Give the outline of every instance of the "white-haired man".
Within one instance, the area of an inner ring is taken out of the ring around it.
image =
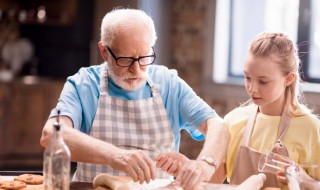
[[[115,175],[128,175],[135,181],[146,182],[156,178],[165,178],[167,174],[156,168],[154,158],[161,153],[178,151],[180,139],[180,129],[186,129],[193,138],[200,140],[207,136],[211,136],[206,141],[203,149],[199,155],[199,159],[191,163],[187,167],[197,170],[192,177],[196,178],[188,183],[192,186],[201,181],[209,181],[217,166],[221,162],[225,155],[229,139],[228,129],[224,126],[223,121],[182,79],[178,77],[176,71],[157,65],[151,65],[156,60],[156,54],[153,48],[157,37],[153,21],[144,11],[131,9],[116,9],[106,14],[101,24],[101,39],[98,45],[102,56],[105,61],[103,64],[80,69],[78,73],[68,78],[55,109],[54,108],[42,132],[41,145],[46,147],[50,141],[52,133],[52,125],[57,115],[57,110],[61,110],[61,114],[65,124],[64,138],[71,151],[71,159],[77,162],[77,169],[72,180],[90,182],[98,173],[109,173]],[[202,160],[202,156],[213,159],[213,163]],[[185,176],[184,180],[190,180],[190,176]]]

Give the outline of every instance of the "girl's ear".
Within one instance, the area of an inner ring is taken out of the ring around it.
[[[292,84],[296,79],[296,75],[293,73],[289,73],[286,77],[286,84],[284,85],[288,86]]]
[[[106,47],[102,44],[102,43],[100,40],[98,43],[99,50],[101,55],[105,62],[107,59]]]

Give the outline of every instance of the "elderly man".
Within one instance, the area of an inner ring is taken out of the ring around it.
[[[80,69],[78,73],[68,78],[63,89],[56,108],[52,110],[50,117],[44,127],[41,139],[41,145],[45,147],[49,144],[52,134],[52,125],[57,115],[57,110],[61,110],[62,119],[64,123],[63,137],[71,152],[71,159],[77,162],[77,169],[72,180],[90,182],[98,173],[107,173],[115,175],[126,175],[132,177],[133,181],[148,182],[152,179],[168,177],[166,173],[156,169],[154,158],[161,153],[178,151],[180,139],[180,129],[186,129],[194,139],[202,140],[205,136],[209,136],[199,157],[190,167],[196,169],[195,181],[187,182],[191,184],[209,180],[225,155],[229,139],[228,129],[224,125],[222,119],[200,98],[192,90],[182,79],[178,77],[176,71],[157,65],[152,65],[157,57],[153,48],[157,37],[152,19],[143,11],[131,9],[118,9],[106,14],[101,24],[101,40],[98,45],[102,56],[105,61],[103,64]],[[201,159],[204,155],[206,159]]]

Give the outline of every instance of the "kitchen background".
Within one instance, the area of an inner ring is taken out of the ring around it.
[[[222,116],[248,98],[242,85],[230,84],[214,84],[208,72],[212,73],[214,21],[216,0],[91,0],[0,0],[0,170],[17,170],[34,169],[41,170],[42,164],[43,149],[39,144],[42,129],[51,109],[55,106],[66,77],[75,73],[80,67],[98,64],[102,61],[99,54],[97,44],[100,37],[99,33],[101,21],[106,12],[118,6],[152,10],[151,15],[155,21],[158,39],[155,49],[157,54],[157,64],[162,64],[177,70],[179,74],[194,90],[201,97]],[[203,141],[194,141],[183,131],[180,151],[191,158],[195,158],[203,144]],[[320,101],[318,93],[310,93],[307,97],[315,106],[316,112],[319,113]]]

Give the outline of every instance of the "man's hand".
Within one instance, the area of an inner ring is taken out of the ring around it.
[[[188,162],[180,169],[180,170],[178,175],[176,179],[177,183],[182,187],[187,190],[191,190],[196,188],[197,185],[201,182],[205,182],[210,180],[215,171],[215,167],[210,165],[204,161],[198,160],[192,160]]]
[[[149,183],[151,179],[155,180],[155,165],[151,158],[149,158],[145,152],[141,150],[127,150],[119,149],[116,154],[111,155],[110,160],[110,165],[113,169],[117,170],[122,171],[128,174],[133,180],[135,182],[139,181],[141,183],[145,182]]]

